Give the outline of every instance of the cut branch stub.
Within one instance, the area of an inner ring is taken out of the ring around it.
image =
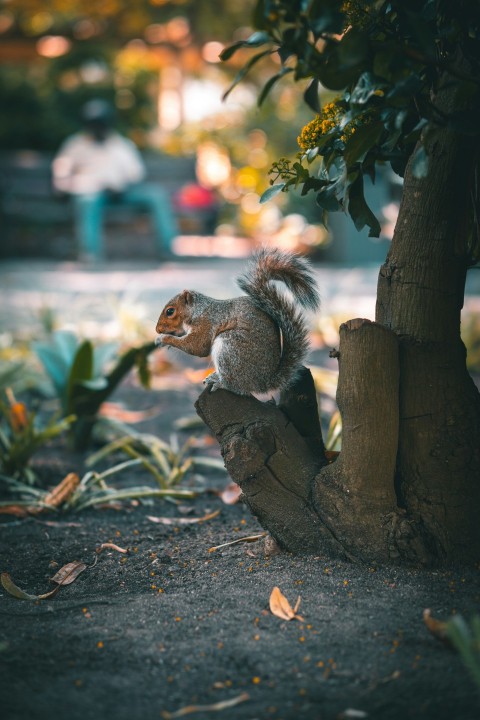
[[[318,414],[314,397],[314,386],[309,371],[305,371],[310,376],[307,380],[303,371],[298,381],[301,390],[298,394],[294,388],[282,396],[282,402],[292,415],[296,415],[299,406],[309,407],[302,422],[302,436],[286,413],[272,403],[262,403],[252,397],[245,397],[221,390],[212,392],[208,389],[203,392],[196,403],[197,412],[215,434],[220,443],[226,467],[233,480],[241,486],[245,502],[252,512],[283,548],[299,554],[319,552],[325,545],[325,531],[311,506],[310,493],[313,479],[320,468],[326,461],[317,448],[311,449],[312,439],[319,431]],[[310,429],[306,419],[309,414],[315,420]]]
[[[323,450],[313,382],[309,371],[304,370],[282,399],[281,407],[221,390],[213,392],[205,389],[196,403],[197,412],[219,439],[226,467],[231,476],[242,488],[244,501],[265,529],[269,531],[281,547],[296,554],[315,553],[369,562],[405,559],[411,562],[428,562],[427,544],[422,529],[414,523],[397,507],[394,483],[399,421],[399,370],[398,343],[395,334],[382,326],[367,320],[354,320],[342,326],[340,333],[340,377],[337,397],[343,420],[343,449],[336,462],[327,466]]]
[[[398,343],[395,334],[382,326],[365,319],[354,319],[340,326],[339,382],[337,392],[337,401],[342,417],[342,450],[336,462],[323,470],[316,479],[314,503],[319,515],[348,553],[355,557],[385,559],[390,555],[388,536],[389,518],[396,509],[394,479],[398,437],[399,413],[399,370]]]
[[[292,422],[307,444],[310,450],[322,465],[326,465],[325,451],[317,403],[315,386],[311,372],[306,368],[302,366],[297,375],[293,390],[290,388],[282,393],[280,399],[280,408]]]
[[[397,507],[394,483],[399,427],[399,359],[398,342],[395,334],[379,324],[363,319],[356,319],[343,324],[340,329],[339,377],[337,401],[342,417],[342,451],[336,462],[322,470],[317,477],[313,497],[315,509],[325,525],[331,530],[347,555],[355,559],[385,561],[407,556],[412,560],[426,562],[423,538],[417,541],[418,528],[412,528],[405,516]]]

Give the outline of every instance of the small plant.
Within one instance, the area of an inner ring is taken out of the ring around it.
[[[151,474],[160,488],[166,490],[176,487],[190,470],[200,466],[213,468],[225,471],[223,460],[206,456],[195,456],[190,453],[195,442],[195,438],[191,437],[181,446],[174,434],[170,439],[170,444],[151,434],[138,432],[118,421],[110,420],[103,420],[115,437],[97,452],[87,458],[86,463],[87,467],[92,467],[96,465],[102,460],[115,453],[126,455],[127,459],[117,466],[122,469],[134,466],[141,466]]]
[[[474,616],[469,624],[462,616],[457,615],[447,622],[447,635],[449,639],[461,656],[466,667],[471,674],[475,682],[480,690],[480,616]]]
[[[24,403],[16,400],[12,391],[8,387],[5,392],[6,400],[0,400],[0,414],[1,418],[0,431],[0,473],[10,479],[23,481],[32,485],[35,481],[35,476],[29,465],[31,458],[38,449],[47,442],[67,430],[73,422],[75,418],[71,416],[66,417],[59,421],[58,418],[51,419],[44,428],[38,428],[35,413],[29,411]]]
[[[117,358],[112,368],[107,373],[104,368],[116,355],[117,345],[111,344],[95,347],[90,340],[79,340],[75,334],[67,331],[58,331],[53,334],[51,343],[34,343],[34,348],[53,384],[61,405],[63,416],[74,414],[76,419],[71,428],[71,443],[76,450],[84,450],[88,445],[100,406],[111,394],[124,377],[136,365],[143,386],[148,386],[149,378],[146,356],[156,348],[153,342],[129,349]]]
[[[20,377],[23,371],[23,363],[19,362],[12,363],[7,363],[3,364],[0,368],[0,390],[6,390],[6,388],[11,387],[13,383],[17,381]]]
[[[64,508],[78,511],[91,506],[125,500],[155,498],[194,498],[202,490],[178,487],[182,481],[191,470],[203,466],[225,471],[223,463],[220,459],[202,456],[193,456],[191,452],[194,440],[190,438],[181,447],[175,437],[171,438],[170,444],[153,435],[137,432],[117,421],[103,420],[115,437],[97,452],[87,458],[86,465],[90,469],[83,478],[66,504]],[[155,485],[128,486],[119,488],[108,484],[107,480],[134,467],[140,467],[146,470],[155,481]],[[121,461],[100,472],[92,468],[111,455],[120,455]]]

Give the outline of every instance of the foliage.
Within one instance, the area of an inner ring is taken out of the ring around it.
[[[16,400],[11,390],[7,389],[5,393],[5,399],[0,399],[0,473],[10,479],[23,481],[32,484],[35,480],[35,476],[29,465],[31,458],[42,445],[66,431],[71,425],[75,418],[71,415],[60,420],[53,418],[43,427],[39,427],[35,413],[29,411],[24,403]]]
[[[142,385],[147,386],[149,381],[149,375],[146,356],[156,348],[153,342],[129,349],[119,356],[111,369],[107,371],[104,366],[111,361],[117,347],[111,344],[95,347],[90,340],[80,341],[75,334],[67,331],[59,331],[53,334],[52,343],[34,343],[34,348],[52,382],[60,402],[63,416],[75,415],[76,419],[71,429],[71,439],[74,447],[79,450],[85,449],[88,444],[98,411],[101,405],[111,394],[127,373],[136,365]]]
[[[19,362],[14,362],[12,363],[5,363],[0,366],[0,391],[4,391],[8,388],[12,386],[12,384],[19,380],[23,372],[24,368],[23,363]]]
[[[8,110],[0,120],[1,138],[0,147],[6,150],[30,148],[28,149],[55,151],[62,140],[80,129],[81,109],[85,102],[95,97],[103,98],[114,105],[117,95],[128,91],[128,103],[121,107],[117,107],[116,126],[122,133],[128,133],[133,127],[138,131],[150,129],[154,121],[154,110],[149,88],[153,75],[151,69],[147,68],[128,74],[118,63],[112,47],[94,42],[74,47],[67,56],[53,59],[47,64],[32,66],[16,66],[4,65],[0,70],[0,102]],[[87,82],[85,78],[89,72],[98,75],[96,80]],[[35,127],[27,120],[33,115],[36,119]]]
[[[276,53],[280,64],[278,72],[267,81],[259,97],[260,104],[278,81],[288,75],[301,82],[308,81],[303,98],[317,116],[299,134],[300,151],[295,161],[283,159],[272,168],[272,186],[264,193],[263,201],[292,187],[300,187],[303,194],[313,191],[326,219],[328,211],[347,210],[358,230],[368,225],[372,237],[380,234],[379,222],[368,206],[364,194],[364,175],[374,178],[376,163],[387,163],[402,177],[409,157],[414,153],[413,173],[418,177],[425,177],[428,171],[428,149],[439,129],[446,127],[475,139],[480,132],[480,85],[478,71],[480,64],[480,7],[476,0],[460,0],[454,4],[443,0],[396,0],[389,2],[378,0],[257,0],[255,15],[256,31],[247,39],[236,42],[223,52],[222,59],[227,60],[241,49],[260,49],[247,62],[249,67]],[[455,107],[447,113],[435,104],[435,91],[443,81],[455,84]],[[321,108],[319,93],[324,88],[339,92],[337,99]],[[475,242],[475,204],[478,199],[473,198],[468,242],[471,250]],[[232,87],[243,78],[244,72],[240,71]],[[310,170],[315,162],[319,166],[318,173]]]
[[[147,500],[153,498],[169,498],[190,499],[196,497],[203,488],[179,487],[186,476],[194,470],[204,467],[225,471],[222,460],[193,454],[195,443],[190,437],[181,447],[173,436],[169,444],[150,434],[136,432],[119,421],[104,420],[112,440],[85,460],[88,470],[81,480],[73,472],[66,476],[58,486],[49,491],[33,486],[34,477],[32,473],[12,472],[7,467],[4,475],[0,476],[0,480],[8,495],[8,499],[0,503],[1,511],[20,516],[35,514],[46,510],[69,511],[79,511],[89,507],[128,500]],[[138,468],[146,470],[155,481],[155,485],[111,485],[111,479],[132,470]],[[107,469],[99,470],[98,466],[108,457],[109,463]],[[62,423],[67,426],[72,417]],[[112,458],[121,460],[111,463]]]
[[[471,674],[480,689],[480,616],[474,616],[469,625],[462,616],[458,615],[450,620],[447,624],[447,636],[460,654],[465,665]]]
[[[199,40],[215,36],[226,37],[245,19],[245,13],[251,6],[253,0],[244,0],[243,7],[235,7],[227,0],[213,4],[208,0],[127,0],[106,0],[100,3],[93,3],[88,0],[50,0],[47,6],[40,9],[38,0],[15,0],[8,9],[6,14],[11,22],[10,34],[37,37],[49,34],[59,34],[85,41],[93,37],[106,39],[113,38],[118,42],[138,38],[149,24],[160,24],[182,16],[189,17]]]
[[[151,434],[138,432],[118,421],[108,420],[109,431],[113,432],[114,438],[101,449],[87,459],[86,466],[92,467],[105,458],[113,454],[126,455],[129,459],[123,465],[140,465],[152,475],[160,488],[165,490],[179,484],[191,469],[203,466],[215,468],[225,472],[224,463],[220,459],[192,455],[191,451],[196,442],[192,436],[180,447],[176,436],[171,437],[170,444]]]
[[[92,97],[101,97],[114,103],[117,110],[116,124],[120,131],[132,136],[138,145],[147,145],[147,133],[156,123],[156,100],[159,71],[178,62],[182,50],[187,46],[195,48],[213,37],[226,39],[237,26],[243,24],[252,0],[223,12],[206,0],[173,0],[166,2],[115,0],[100,3],[66,0],[53,0],[41,8],[36,0],[17,0],[0,10],[0,37],[9,44],[4,54],[7,60],[0,68],[0,106],[9,110],[0,116],[0,148],[5,150],[28,149],[55,151],[63,139],[79,129],[81,106]],[[52,36],[66,40],[68,49],[58,56],[42,57],[37,53],[37,42]],[[176,39],[175,30],[183,27],[185,34]],[[18,48],[22,53],[22,63],[18,62]],[[198,71],[203,67],[198,57]],[[34,126],[29,120],[35,116]]]

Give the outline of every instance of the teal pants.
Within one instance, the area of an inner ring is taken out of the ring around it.
[[[102,259],[104,253],[103,230],[104,209],[118,205],[131,207],[149,212],[154,227],[158,253],[169,253],[174,238],[178,233],[178,228],[168,192],[156,185],[143,183],[131,187],[118,195],[107,192],[99,192],[73,196],[74,204],[75,231],[79,248],[82,253],[96,259]]]

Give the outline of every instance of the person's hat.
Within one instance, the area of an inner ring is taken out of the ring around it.
[[[82,110],[82,118],[86,123],[97,122],[109,123],[113,117],[113,110],[111,104],[102,99],[92,99],[83,105]]]

